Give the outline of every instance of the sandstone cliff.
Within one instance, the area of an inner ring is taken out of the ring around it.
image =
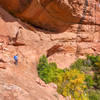
[[[0,100],[52,100],[50,99],[55,100],[61,99],[64,100],[64,98],[57,93],[56,90],[55,85],[52,84],[48,85],[47,85],[42,81],[38,78],[37,72],[36,68],[39,56],[39,50],[38,46],[40,43],[40,37],[38,34],[39,32],[35,30],[36,29],[32,27],[32,28],[26,24],[15,18],[10,15],[1,8],[0,9]],[[15,66],[13,56],[16,55],[17,53],[19,57],[19,61],[18,66]],[[16,33],[19,33],[15,42],[14,38],[16,38]],[[30,31],[29,29],[33,30],[35,31]],[[17,46],[16,44],[17,42]],[[23,44],[25,45],[22,45]]]
[[[77,24],[82,24],[88,26],[88,25],[92,25],[92,26],[96,24],[97,26],[100,25],[100,13],[99,0],[0,0],[0,4],[7,10],[17,16],[23,20],[28,22],[34,25],[35,26],[45,29],[52,30],[50,31],[55,31],[59,32],[67,30],[71,28],[74,30],[81,27],[77,26]],[[95,28],[94,26],[93,28]]]
[[[63,100],[65,99],[61,96],[57,94],[56,90],[54,85],[47,85],[42,81],[38,78],[36,67],[40,55],[45,54],[48,56],[49,61],[54,61],[57,63],[58,67],[63,68],[68,67],[71,63],[77,59],[77,57],[84,57],[85,54],[100,54],[100,14],[99,1],[97,0],[42,0],[0,0],[0,4],[2,8],[0,6],[0,99],[3,100]],[[16,54],[20,55],[19,56],[19,65],[15,67],[13,57]],[[19,18],[15,18],[4,10],[3,8],[18,17]],[[32,24],[34,26],[31,26],[21,21],[22,20]]]

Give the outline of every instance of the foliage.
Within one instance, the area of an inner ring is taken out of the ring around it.
[[[39,77],[47,83],[48,83],[52,81],[51,77],[52,77],[52,73],[50,69],[49,68],[49,64],[45,55],[44,55],[40,58],[39,63],[37,68],[38,70]],[[49,78],[48,76],[51,74],[51,75]],[[49,73],[49,74],[48,75],[48,73]]]
[[[45,68],[49,66],[48,61],[45,55],[44,54],[41,58],[40,56],[38,67],[38,71],[41,71],[45,69]]]
[[[99,89],[100,89],[100,74],[96,74],[95,72],[94,82],[95,80],[95,87]]]
[[[59,79],[57,86],[58,84],[58,92],[62,94],[62,95],[66,97],[67,96],[72,96],[70,97],[76,100],[86,100],[86,98],[84,91],[87,87],[86,86],[84,81],[85,79],[85,75],[84,74],[79,72],[78,70],[74,69],[70,70],[67,70],[65,73],[65,75],[64,73],[61,79],[60,77],[60,81]],[[85,99],[83,99],[84,97]]]
[[[89,60],[90,60],[92,66],[97,67],[98,70],[100,70],[100,56],[98,54],[97,56],[91,55],[92,56],[88,55],[87,58]]]
[[[90,90],[89,93],[89,100],[100,100],[100,91]]]
[[[43,55],[40,59],[39,61],[38,68],[37,67],[39,76],[44,82],[45,80],[45,83],[55,82],[56,83],[57,78],[60,74],[64,72],[64,71],[58,68],[57,67],[56,63],[51,62],[53,63],[48,63],[48,61],[45,55]]]
[[[91,75],[86,75],[85,80],[86,83],[88,88],[90,88],[94,86],[95,82],[94,83],[93,79]]]
[[[62,69],[64,70],[57,68],[57,67],[56,63],[53,62],[49,63],[45,55],[44,55],[40,57],[39,63],[37,67],[39,76],[45,83],[55,82],[53,83],[57,84],[57,91],[61,94],[66,97],[69,96],[71,96],[71,100],[99,100],[100,98],[100,92],[99,92],[96,90],[100,89],[100,57],[98,54],[97,56],[91,55],[87,55],[87,58],[85,59],[79,59],[73,63],[70,67],[70,69]]]
[[[95,83],[94,87],[95,85],[95,87],[100,89],[100,56],[98,54],[97,56],[91,55],[93,56],[88,55],[87,58],[88,59],[91,61],[93,68],[93,70],[95,74],[94,79]]]
[[[87,55],[87,59],[91,61],[91,65],[95,65],[95,63],[96,63],[99,56],[97,55],[98,56],[91,55]]]
[[[84,67],[84,62],[83,61],[85,60],[81,59],[78,59],[77,61],[73,63],[70,67],[71,69],[75,69],[82,70],[83,65]]]
[[[88,66],[92,65],[89,63],[92,63],[88,60],[84,59],[79,59],[73,63],[70,67],[72,69],[76,69],[83,72],[87,74],[90,70],[91,72],[91,67]]]

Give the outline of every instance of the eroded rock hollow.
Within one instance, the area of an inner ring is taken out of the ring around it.
[[[0,0],[0,4],[7,10],[23,20],[28,22],[40,28],[41,28],[53,31],[60,32],[67,30],[72,27],[76,25],[77,24],[94,25],[100,25],[100,5],[99,7],[100,3],[99,0]],[[78,26],[77,27],[78,29]]]

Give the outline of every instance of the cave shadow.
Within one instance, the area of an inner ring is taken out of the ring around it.
[[[60,27],[54,28],[56,27],[50,27],[51,30],[45,29],[47,28],[42,28],[36,25],[31,24],[28,22],[22,19],[15,16],[14,14],[10,13],[2,7],[0,5],[0,17],[6,22],[17,22],[21,25],[26,29],[30,30],[34,32],[39,31],[40,32],[44,32],[46,34],[58,34],[64,32],[72,26],[70,25],[77,24],[75,23],[66,23],[64,22],[65,25],[62,26],[62,30],[58,30],[59,28]]]
[[[87,23],[84,23],[84,20],[87,12],[87,8],[89,4],[88,5],[88,0],[85,0],[82,13],[82,17],[80,18],[79,18],[80,19],[76,21],[79,23],[72,22],[68,23],[70,22],[65,23],[64,21],[65,25],[65,27],[61,30],[57,31],[57,29],[52,28],[50,28],[54,30],[51,30],[51,33],[50,30],[45,29],[45,32],[43,33],[48,34],[58,34],[64,32],[71,29],[68,29],[72,27],[72,25],[78,24],[77,30],[74,32],[77,34],[79,34],[81,31],[83,23],[85,25],[87,25]],[[78,19],[78,17],[77,16],[74,20]],[[91,12],[89,13],[90,15],[91,17]],[[43,30],[38,30],[41,31]]]
[[[31,24],[28,22],[20,18],[15,16],[13,13],[9,12],[1,6],[0,7],[0,17],[6,22],[18,22],[20,24],[19,28],[21,26],[25,28],[26,29],[30,30],[36,33],[36,31],[43,32],[46,34],[55,34],[60,33],[54,30],[50,30],[43,28],[40,27],[35,25]]]
[[[21,19],[15,16],[14,14],[10,13],[2,7],[0,5],[0,17],[6,22],[16,22],[20,24],[19,27],[21,27],[21,26],[28,30],[30,30],[36,32],[37,28],[37,27],[31,25],[25,21],[24,21]]]
[[[85,0],[85,3],[84,4],[82,17],[79,21],[79,23],[66,23],[62,30],[59,30],[55,28],[51,27],[52,30],[48,30],[44,28],[38,27],[40,26],[33,25],[29,23],[26,23],[28,22],[22,19],[20,20],[21,19],[15,16],[11,13],[10,14],[7,12],[2,8],[1,7],[0,5],[0,16],[4,21],[9,22],[17,22],[21,25],[26,29],[31,30],[35,32],[35,29],[37,31],[44,32],[46,34],[57,34],[67,31],[72,25],[77,24],[78,24],[77,33],[76,31],[77,35],[81,30],[82,26],[82,23],[85,17],[88,4],[88,0]]]

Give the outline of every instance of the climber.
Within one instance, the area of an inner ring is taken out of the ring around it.
[[[13,63],[16,65],[18,65],[18,55],[17,53],[14,57],[15,62]]]

